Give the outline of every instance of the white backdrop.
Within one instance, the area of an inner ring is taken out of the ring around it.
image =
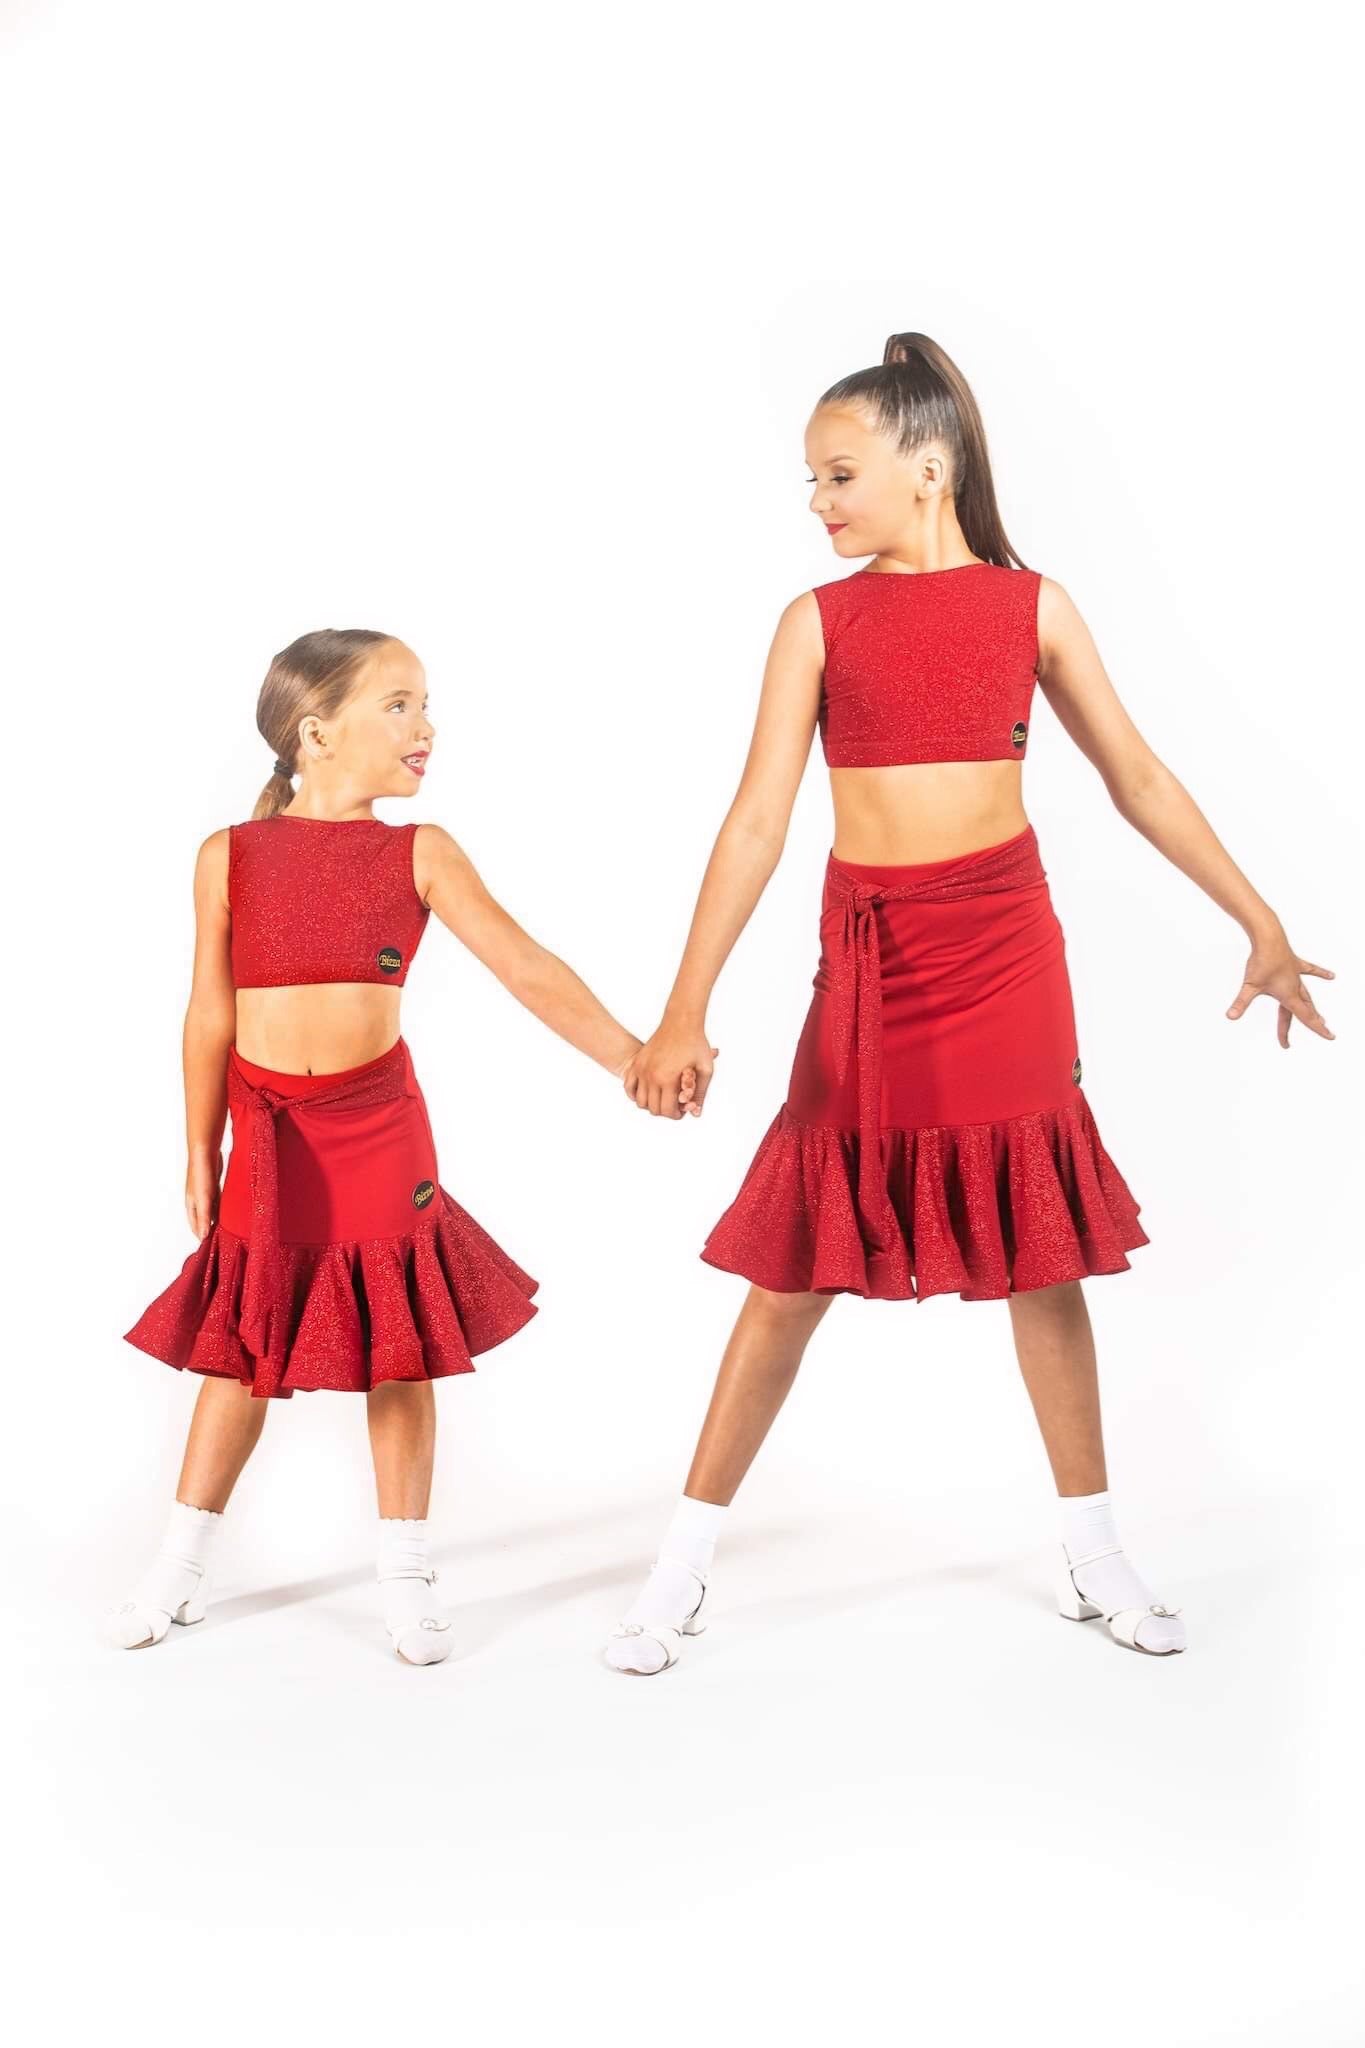
[[[145,2040],[215,2043],[299,2021],[341,2043],[435,2021],[482,2045],[555,2034],[614,2041],[1040,2038],[1329,2048],[1361,2032],[1345,1957],[1358,1773],[1358,1147],[1359,347],[1346,251],[1359,221],[1352,79],[1333,10],[900,6],[462,11],[431,5],[31,5],[7,5],[3,97],[10,809],[9,1503],[16,1906],[36,2039],[114,2013]],[[819,391],[909,327],[939,338],[977,390],[1012,542],[1076,599],[1129,712],[1329,983],[1312,984],[1337,1039],[1277,1046],[1269,1001],[1228,1022],[1247,950],[1241,931],[1123,822],[1039,695],[1024,790],[1068,943],[1088,1096],[1153,1242],[1091,1285],[1119,1529],[1193,1633],[1184,1659],[1139,1659],[1051,1611],[1054,1496],[999,1304],[837,1302],[729,1523],[708,1634],[656,1685],[622,1682],[597,1651],[653,1551],[744,1287],[696,1257],[780,1101],[810,986],[830,805],[816,746],[781,866],[716,991],[717,1081],[700,1122],[655,1122],[513,1002],[433,919],[404,1007],[447,1186],[541,1282],[539,1317],[437,1397],[442,1429],[432,1527],[462,1646],[434,1672],[401,1668],[372,1618],[372,1507],[361,1402],[324,1395],[281,1405],[231,1507],[213,1619],[146,1658],[105,1651],[94,1627],[159,1533],[197,1386],[120,1341],[186,1256],[179,1035],[192,955],[192,858],[207,832],[248,814],[270,764],[252,709],[272,651],[324,623],[396,631],[426,662],[439,738],[414,815],[446,825],[508,908],[643,1035],[658,1020],[712,838],[739,776],[770,632],[788,599],[839,569],[808,506],[801,432]]]

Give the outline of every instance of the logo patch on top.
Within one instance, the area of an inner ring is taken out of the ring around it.
[[[391,946],[382,946],[376,957],[378,966],[386,975],[398,972],[402,964],[402,954],[398,948]]]
[[[411,1198],[414,1206],[420,1209],[430,1204],[436,1191],[435,1184],[431,1179],[424,1179],[418,1183],[413,1190]]]
[[[1019,747],[1024,746],[1027,735],[1027,725],[1022,721],[1017,721],[1012,728],[1011,739],[1012,745]]]
[[[1073,1083],[1079,1085],[1082,1077],[1082,1063],[1079,1056],[1074,1060],[1071,1072]]]

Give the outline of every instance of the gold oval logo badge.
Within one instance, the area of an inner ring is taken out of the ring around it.
[[[1022,721],[1017,721],[1012,728],[1011,737],[1012,744],[1016,747],[1022,747],[1025,743],[1027,735],[1027,725]]]
[[[417,1184],[412,1193],[412,1201],[415,1207],[421,1209],[428,1205],[433,1199],[435,1192],[435,1183],[430,1179],[425,1179]]]
[[[1073,1083],[1079,1085],[1082,1077],[1082,1062],[1078,1056],[1073,1062],[1073,1066],[1071,1071]]]
[[[377,963],[385,974],[392,974],[398,972],[402,964],[402,955],[400,950],[391,946],[382,947],[377,956]]]

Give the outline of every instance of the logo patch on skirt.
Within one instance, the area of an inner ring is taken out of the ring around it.
[[[1012,744],[1016,747],[1022,747],[1025,743],[1027,735],[1027,725],[1022,721],[1017,721],[1012,728],[1011,737]]]
[[[397,973],[402,966],[402,955],[400,950],[391,946],[383,946],[377,954],[377,963],[382,971],[387,974]]]
[[[1073,1083],[1079,1085],[1082,1077],[1082,1063],[1079,1056],[1074,1060],[1071,1072]]]
[[[424,1179],[418,1183],[413,1190],[411,1199],[415,1207],[419,1209],[423,1208],[431,1202],[435,1193],[435,1183],[430,1179]]]

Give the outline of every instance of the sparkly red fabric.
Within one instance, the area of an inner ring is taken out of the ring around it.
[[[229,826],[228,894],[231,913],[231,964],[235,987],[269,987],[344,981],[404,984],[430,913],[415,887],[412,850],[417,824],[392,825],[380,819],[325,820],[282,814]]]
[[[1038,572],[976,562],[949,570],[905,573],[865,569],[815,588],[824,638],[824,667],[819,720],[824,756],[831,767],[1024,757],[1039,652],[1037,637]]]
[[[229,1050],[228,1094],[234,1136],[216,1221],[172,1283],[125,1334],[128,1342],[173,1366],[237,1378],[257,1395],[289,1397],[296,1389],[361,1391],[390,1379],[420,1380],[472,1370],[473,1357],[503,1341],[536,1314],[534,1281],[440,1185],[430,1124],[406,1042],[400,1037],[385,1054],[341,1073],[315,1076],[270,1071]]]
[[[735,1199],[705,1241],[701,1258],[773,1291],[844,1291],[898,1300],[956,1291],[965,1299],[989,1299],[1129,1267],[1125,1252],[1148,1243],[1135,1200],[1102,1142],[1083,1090],[1064,940],[1031,826],[1010,840],[944,861],[893,866],[827,861],[815,992],[796,1052],[786,1101],[767,1129]]]

